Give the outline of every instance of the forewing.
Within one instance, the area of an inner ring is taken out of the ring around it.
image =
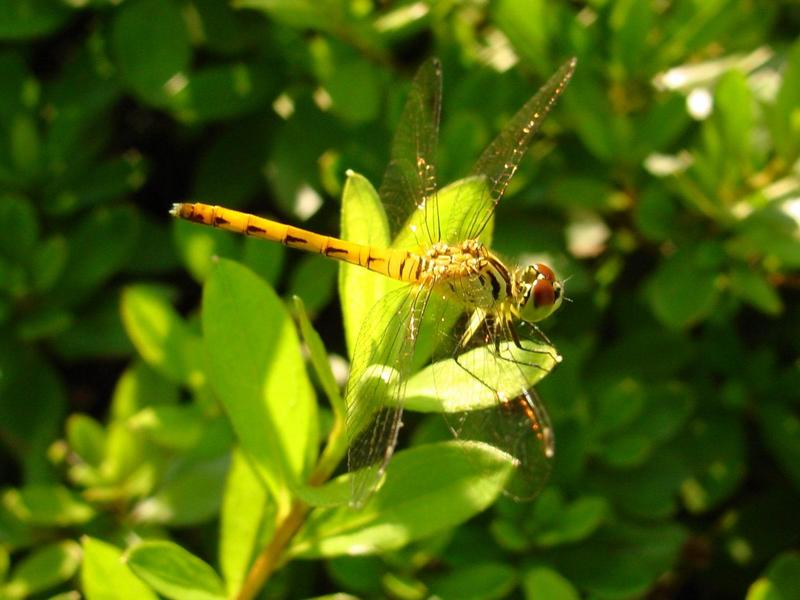
[[[455,232],[454,236],[459,239],[444,240],[453,243],[468,239],[477,239],[490,220],[498,203],[502,198],[509,182],[515,173],[533,138],[544,119],[563,92],[572,76],[576,65],[576,59],[572,58],[561,66],[558,70],[539,90],[512,118],[500,133],[485,150],[472,169],[470,175],[486,178],[486,187],[479,202],[463,202],[464,210],[456,215],[456,224],[449,226],[445,230]]]
[[[348,454],[348,467],[352,475],[352,487],[351,506],[361,507],[377,487],[395,448],[401,421],[403,401],[418,334],[419,325],[430,295],[430,288],[406,286],[388,294],[378,302],[372,312],[373,318],[363,324],[357,343],[346,392],[346,427],[349,445]]]
[[[392,227],[393,237],[397,237],[407,223],[422,221],[422,227],[416,230],[414,237],[417,246],[425,246],[439,239],[440,226],[436,204],[436,182],[435,153],[438,140],[439,123],[441,108],[441,66],[438,60],[432,58],[420,68],[414,79],[393,139],[390,160],[379,191]],[[424,218],[414,217],[421,210]]]

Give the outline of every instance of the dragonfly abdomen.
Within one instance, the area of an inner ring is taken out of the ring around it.
[[[296,227],[261,217],[219,206],[200,203],[176,203],[171,211],[172,216],[249,236],[276,242],[289,247],[325,255],[331,258],[358,265],[391,278],[411,283],[420,281],[422,274],[422,260],[418,255],[402,250],[378,248],[346,241],[330,236],[321,235]]]

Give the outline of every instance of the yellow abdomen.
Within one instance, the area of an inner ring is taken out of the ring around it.
[[[227,208],[199,203],[176,203],[170,212],[173,216],[246,235],[277,242],[289,247],[317,253],[339,260],[354,264],[395,279],[411,283],[419,282],[422,276],[422,257],[404,250],[383,249],[345,241],[334,237],[317,234],[303,229]]]

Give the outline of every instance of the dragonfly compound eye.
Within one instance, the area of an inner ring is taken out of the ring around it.
[[[556,295],[553,284],[550,280],[544,279],[533,282],[532,295],[534,307],[539,308],[546,308],[552,306],[556,300]]]
[[[533,269],[542,277],[546,280],[551,282],[555,281],[555,275],[553,271],[547,266],[543,264],[539,263],[533,265]]]

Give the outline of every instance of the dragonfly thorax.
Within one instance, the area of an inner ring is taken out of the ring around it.
[[[439,243],[430,247],[423,258],[423,269],[428,275],[428,281],[437,287],[443,295],[457,301],[468,308],[479,308],[489,312],[496,312],[513,302],[514,286],[512,272],[481,243],[475,240],[468,240],[459,245],[451,245]]]

